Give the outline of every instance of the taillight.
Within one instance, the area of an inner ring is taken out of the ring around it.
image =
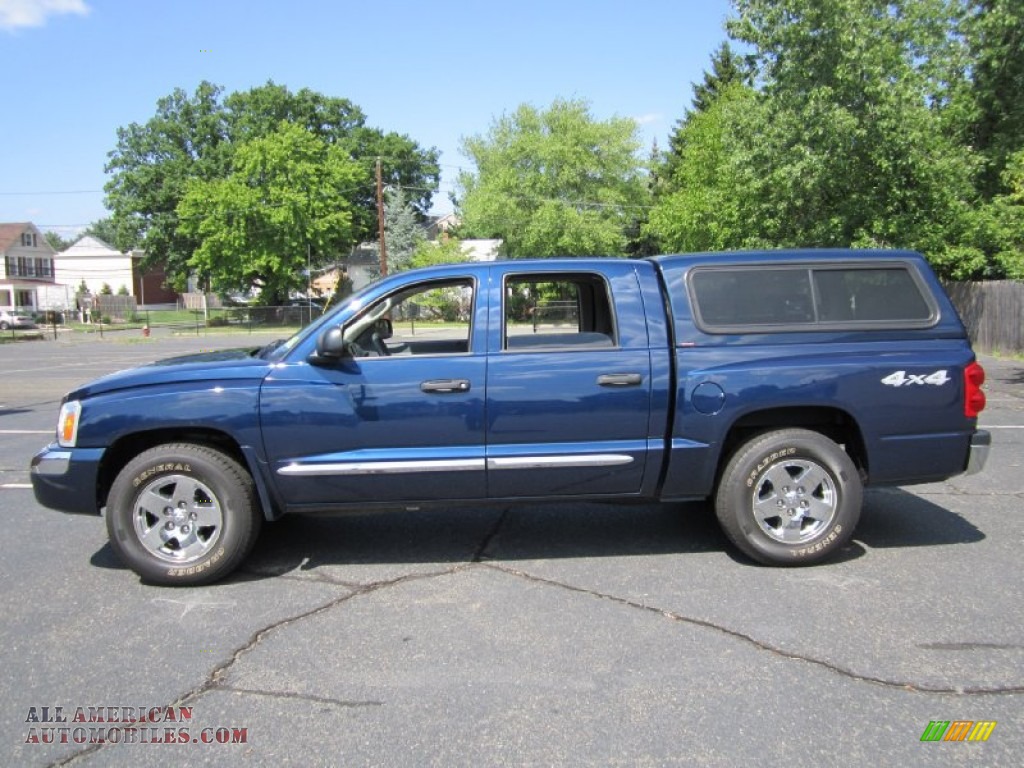
[[[964,412],[966,417],[975,419],[986,406],[986,397],[981,388],[985,380],[985,373],[983,367],[976,362],[972,362],[964,370]]]

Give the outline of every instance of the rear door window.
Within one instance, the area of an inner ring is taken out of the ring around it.
[[[508,351],[521,351],[547,349],[573,349],[610,348],[616,346],[615,321],[607,285],[601,276],[593,274],[554,275],[550,274],[514,274],[506,277],[504,296],[504,348]]]

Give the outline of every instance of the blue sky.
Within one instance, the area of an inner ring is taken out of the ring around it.
[[[667,135],[690,101],[692,82],[700,80],[714,49],[725,39],[724,21],[730,11],[729,0],[444,0],[428,3],[407,0],[252,2],[236,0],[0,0],[0,87],[5,105],[0,131],[0,221],[30,221],[66,235],[106,215],[102,192],[106,154],[116,145],[116,128],[151,118],[157,100],[178,86],[190,92],[204,79],[224,87],[228,93],[273,81],[295,90],[305,87],[350,100],[364,111],[371,126],[408,135],[420,145],[441,150],[442,191],[435,199],[435,211],[452,210],[446,195],[459,168],[471,165],[458,151],[461,137],[486,133],[495,118],[525,102],[544,108],[557,98],[586,99],[595,118],[628,117],[638,120],[647,147],[654,138],[664,148]]]

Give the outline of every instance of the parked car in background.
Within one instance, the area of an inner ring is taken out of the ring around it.
[[[23,312],[8,310],[0,310],[0,330],[6,331],[12,328],[17,329],[33,329],[37,327],[32,318]]]

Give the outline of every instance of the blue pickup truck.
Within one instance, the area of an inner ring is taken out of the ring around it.
[[[544,501],[712,500],[723,530],[738,549],[761,564],[798,565],[818,562],[839,550],[855,532],[864,486],[933,482],[982,468],[991,441],[977,426],[984,378],[959,318],[922,255],[900,251],[797,250],[660,256],[644,260],[572,259],[459,264],[402,273],[375,283],[285,342],[268,347],[180,357],[107,376],[68,393],[61,406],[55,441],[31,459],[32,482],[39,503],[62,511],[105,515],[111,545],[131,568],[151,583],[193,585],[221,579],[244,561],[264,523],[294,513]]]

